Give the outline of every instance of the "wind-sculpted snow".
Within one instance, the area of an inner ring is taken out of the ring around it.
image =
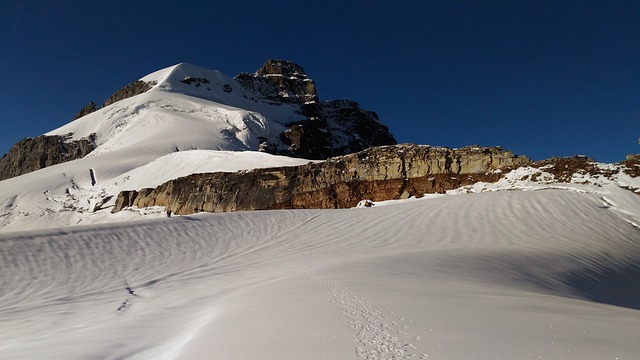
[[[381,359],[610,358],[631,359],[640,352],[636,333],[640,323],[639,282],[640,232],[635,226],[640,200],[629,191],[608,189],[607,193],[549,190],[459,195],[364,209],[272,211],[213,214],[0,235],[0,357],[14,359],[49,358],[53,359],[192,358],[239,359]]]

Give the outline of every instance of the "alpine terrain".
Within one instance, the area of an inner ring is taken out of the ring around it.
[[[640,327],[640,155],[631,155],[617,164],[603,164],[582,156],[535,161],[502,148],[473,145],[461,148],[398,143],[376,114],[349,100],[320,100],[315,82],[294,62],[270,59],[258,71],[230,77],[220,72],[184,63],[151,73],[119,89],[99,106],[93,100],[68,123],[37,138],[20,140],[0,161],[0,359],[636,359],[640,353],[637,331]]]

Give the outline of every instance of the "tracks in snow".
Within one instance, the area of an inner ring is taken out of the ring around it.
[[[323,285],[333,304],[347,317],[350,327],[356,331],[356,340],[358,344],[355,349],[355,353],[359,358],[371,360],[378,359],[428,359],[428,355],[420,352],[418,348],[414,343],[419,343],[421,339],[419,336],[410,336],[408,327],[404,322],[404,318],[395,316],[393,312],[377,308],[368,303],[365,299],[350,289],[349,286],[337,280],[325,277],[319,274],[314,274],[310,277]],[[406,339],[412,338],[411,342]]]

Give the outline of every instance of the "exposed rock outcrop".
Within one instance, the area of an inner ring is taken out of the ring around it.
[[[272,103],[292,103],[301,104],[318,101],[318,96],[314,81],[308,77],[303,68],[299,65],[287,60],[268,60],[262,67],[253,74],[241,73],[235,77],[243,87],[253,93],[258,95]]]
[[[71,141],[66,136],[43,136],[45,135],[34,138],[27,138],[22,140],[12,147],[0,160],[0,180],[6,179],[21,175],[53,165],[81,158],[85,156],[95,148],[94,138]]]
[[[155,82],[148,82],[137,80],[120,89],[113,94],[104,102],[103,107],[110,105],[118,101],[132,97],[143,93],[151,89],[155,84]]]
[[[98,110],[98,108],[96,104],[92,101],[90,101],[89,104],[84,107],[77,113],[76,113],[72,119],[72,121],[76,120],[84,116],[94,112]]]
[[[626,160],[621,162],[622,165],[625,166],[625,173],[632,177],[639,177],[640,175],[640,154],[631,154],[626,156]]]
[[[548,174],[552,175],[554,182],[564,183],[577,182],[589,182],[580,178],[602,178],[611,179],[623,173],[631,177],[636,177],[640,176],[640,155],[628,155],[625,160],[611,166],[604,166],[585,156],[561,157],[555,157],[539,161],[533,162],[532,166],[541,170]]]
[[[146,82],[139,80],[138,80],[126,85],[122,88],[118,90],[114,93],[103,103],[102,107],[105,107],[114,103],[118,101],[126,99],[145,92],[151,89],[156,83],[154,82]],[[98,106],[91,100],[90,103],[84,107],[77,113],[73,117],[71,121],[73,121],[98,110]]]
[[[195,174],[167,182],[154,189],[144,189],[137,191],[123,191],[118,195],[113,212],[117,212],[128,206],[146,207],[155,205],[164,206],[176,214],[187,214],[205,211],[214,212],[267,209],[326,208],[342,208],[355,206],[360,200],[369,199],[376,201],[405,198],[411,196],[421,196],[427,193],[437,193],[480,181],[496,181],[502,175],[496,170],[516,167],[529,163],[529,159],[495,147],[470,147],[457,149],[412,145],[398,145],[373,148],[354,154],[333,158],[321,163],[311,163],[302,166],[261,169],[234,173],[215,173]]]
[[[321,159],[353,153],[373,146],[394,145],[396,141],[387,126],[383,125],[375,113],[361,108],[354,100],[333,100],[320,102],[315,84],[306,74],[301,66],[290,61],[282,60],[268,60],[259,70],[252,74],[243,73],[236,76],[236,80],[250,93],[254,94],[262,101],[272,104],[292,104],[299,107],[299,114],[305,116],[304,120],[284,124],[287,128],[274,143],[263,145],[262,150],[275,154],[312,159]]]

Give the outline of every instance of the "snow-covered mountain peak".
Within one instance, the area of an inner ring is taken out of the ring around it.
[[[228,150],[234,151],[247,150],[259,150],[261,143],[279,143],[278,136],[286,130],[286,124],[304,121],[305,117],[301,112],[300,105],[285,101],[273,101],[272,93],[278,94],[278,90],[265,91],[266,86],[247,86],[247,81],[243,84],[219,71],[188,63],[180,63],[151,73],[115,93],[102,108],[48,133],[46,135],[63,135],[72,134],[72,141],[94,136],[97,148],[93,155],[132,147],[155,153],[159,156],[178,150],[193,149]],[[276,144],[272,149],[286,149],[286,144]],[[276,84],[268,83],[275,89]]]
[[[217,70],[212,70],[201,66],[188,63],[180,63],[155,72],[140,79],[141,81],[153,84],[151,91],[161,90],[179,93],[221,103],[227,105],[244,108],[248,105],[244,89],[240,86],[234,78],[228,76]]]
[[[98,110],[93,102],[82,110],[76,120],[45,135],[71,135],[70,140],[78,140],[92,137],[97,145],[96,154],[133,147],[162,156],[172,151],[185,149],[240,150],[259,150],[281,155],[318,159],[355,152],[373,146],[394,144],[395,140],[374,113],[361,109],[355,101],[327,101],[320,104],[314,81],[308,77],[301,66],[287,60],[269,60],[255,73],[244,73],[231,77],[219,71],[188,63],[180,63],[151,73],[129,84],[117,91]]]
[[[229,166],[210,159],[218,159],[221,151],[250,151],[250,153],[229,157],[228,161],[237,163],[241,155],[251,158],[235,170],[308,163],[308,159],[321,159],[354,152],[373,146],[396,144],[387,127],[379,123],[375,113],[361,109],[355,102],[341,104],[343,112],[330,102],[320,104],[313,82],[299,65],[281,60],[270,60],[255,73],[243,73],[235,77],[228,76],[219,71],[187,63],[181,63],[150,73],[114,92],[100,107],[94,101],[84,108],[74,120],[35,139],[25,139],[0,160],[0,178],[3,182],[0,194],[0,228],[16,230],[28,226],[43,227],[86,221],[83,214],[98,208],[108,208],[110,200],[122,190],[158,186],[148,176],[166,181],[176,177],[206,171],[226,170]],[[175,159],[180,159],[180,168],[186,171],[176,172]],[[147,174],[150,163],[159,174]],[[40,225],[33,225],[34,217],[42,217]]]
[[[188,63],[180,63],[154,72],[140,79],[140,81],[150,84],[152,90],[162,90],[184,94],[221,103],[227,105],[259,111],[263,109],[257,103],[266,102],[271,105],[282,105],[278,103],[303,103],[317,100],[317,94],[313,80],[309,78],[300,65],[286,60],[269,60],[253,74],[243,73],[235,77],[231,77],[219,71]]]

